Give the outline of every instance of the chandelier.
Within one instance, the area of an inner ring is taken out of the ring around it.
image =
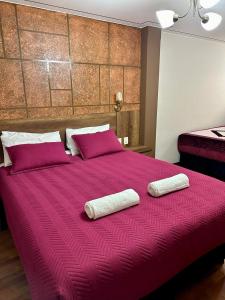
[[[193,16],[197,15],[200,19],[201,23],[201,26],[207,31],[211,31],[217,28],[220,24],[222,20],[222,16],[218,14],[213,12],[209,12],[202,14],[202,9],[207,9],[211,8],[217,4],[221,0],[188,0],[190,1],[190,5],[188,11],[183,15],[179,15],[173,11],[171,10],[161,10],[156,12],[157,17],[160,24],[163,29],[168,28],[174,25],[178,20],[183,18],[187,16],[192,10],[193,12]]]

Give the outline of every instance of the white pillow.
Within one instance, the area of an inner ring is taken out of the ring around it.
[[[1,137],[2,144],[3,148],[4,158],[4,166],[6,167],[11,165],[12,163],[7,152],[6,147],[8,147],[23,144],[37,144],[47,142],[61,142],[61,139],[59,131],[46,133],[33,133],[19,132],[15,132],[3,131]]]
[[[67,146],[71,151],[71,153],[73,156],[79,154],[80,152],[76,144],[72,138],[72,135],[86,134],[91,133],[102,132],[110,129],[110,125],[108,124],[105,125],[93,127],[88,127],[76,129],[71,129],[67,128],[66,131]]]

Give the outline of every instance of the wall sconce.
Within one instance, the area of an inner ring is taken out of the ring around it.
[[[117,113],[118,112],[122,109],[123,101],[123,96],[122,92],[117,92],[116,95],[116,106],[115,104],[114,109]]]

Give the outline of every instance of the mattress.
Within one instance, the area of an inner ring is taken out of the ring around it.
[[[178,139],[178,149],[180,153],[184,153],[193,155],[213,160],[221,162],[225,162],[225,136],[220,135],[220,131],[225,133],[225,127],[218,127],[204,130],[181,134]]]
[[[160,286],[198,258],[225,242],[225,186],[223,182],[162,161],[156,160],[134,152],[126,151],[84,161],[77,157],[70,158],[72,164],[10,176],[7,168],[0,168],[0,192],[5,208],[9,226],[26,274],[33,300],[70,300],[74,299],[85,300],[123,299],[131,300],[139,299]],[[84,203],[88,200],[117,192],[131,187],[139,193],[141,200],[139,205],[94,221],[88,219],[83,211]],[[147,186],[148,182],[177,174],[182,171],[190,178],[190,188],[155,199],[147,194]]]

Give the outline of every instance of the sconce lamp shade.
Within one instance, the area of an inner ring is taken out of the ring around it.
[[[122,92],[117,92],[116,95],[116,101],[118,102],[122,102],[123,100],[123,96]]]
[[[122,108],[123,104],[123,93],[121,92],[117,92],[116,95],[116,100],[115,98],[116,102],[115,100],[116,103],[114,107],[114,109],[116,112],[120,112]]]

